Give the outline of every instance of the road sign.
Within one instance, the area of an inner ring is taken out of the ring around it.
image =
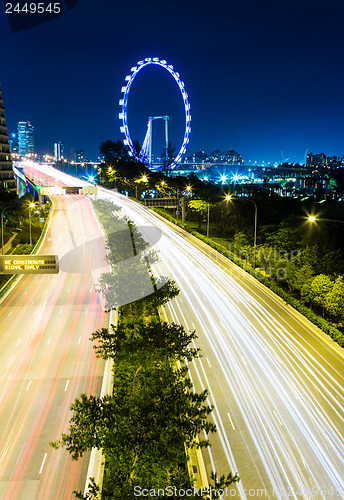
[[[145,205],[149,207],[156,207],[169,208],[178,207],[181,199],[168,197],[169,198],[145,198]]]
[[[0,274],[57,274],[59,271],[59,260],[57,255],[5,255],[0,257]]]

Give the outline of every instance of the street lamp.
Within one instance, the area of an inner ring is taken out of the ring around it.
[[[30,203],[29,206],[29,223],[30,239],[30,245],[32,245],[32,238],[31,221],[31,209],[35,207],[35,204],[34,203]]]
[[[316,222],[326,221],[331,222],[340,223],[344,224],[344,221],[338,220],[329,219],[325,218],[319,218],[315,216],[311,215],[312,216],[308,216],[308,221],[313,223]]]
[[[255,215],[254,219],[255,223],[254,234],[254,268],[256,264],[256,247],[257,229],[257,225],[258,211],[257,204],[250,198],[240,198],[234,197],[231,195],[226,195],[225,199],[227,200],[225,201],[230,201],[234,199],[237,200],[245,200],[249,201],[253,203],[255,208]]]
[[[139,183],[144,182],[144,183],[148,182],[148,178],[144,173],[141,178],[135,181],[136,185],[135,186],[135,196],[136,200],[138,198],[137,191],[137,183]]]

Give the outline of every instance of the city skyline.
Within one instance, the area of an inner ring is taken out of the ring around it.
[[[144,7],[134,0],[127,24],[117,22],[128,14],[124,5],[113,6],[101,1],[95,10],[89,0],[81,0],[77,6],[65,15],[46,24],[14,34],[3,10],[0,14],[0,27],[7,41],[1,76],[9,132],[15,131],[17,122],[27,120],[35,124],[35,142],[39,153],[48,152],[56,140],[61,140],[66,149],[85,149],[85,156],[97,158],[99,144],[108,139],[121,139],[118,103],[125,77],[140,59],[154,56],[164,58],[180,73],[189,96],[192,117],[190,141],[186,156],[203,149],[209,153],[217,149],[226,151],[232,148],[241,154],[246,163],[279,162],[285,157],[296,163],[303,160],[306,150],[331,156],[342,156],[344,151],[342,119],[343,99],[340,86],[343,70],[340,64],[343,46],[340,24],[344,9],[340,2],[294,1],[277,5],[269,1],[262,7],[253,0],[237,5],[222,1],[216,2],[210,11],[204,3],[189,2],[187,6],[165,2],[165,9],[153,0]],[[142,122],[140,103],[150,95],[154,75],[148,75],[138,84],[132,97],[131,122]],[[166,84],[153,98],[163,103],[167,96],[172,103],[174,89]],[[134,135],[142,143],[145,131],[140,125]],[[13,61],[19,58],[20,64],[14,66]]]

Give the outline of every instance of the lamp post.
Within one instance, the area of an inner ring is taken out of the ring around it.
[[[207,211],[207,237],[209,237],[209,230],[210,214],[210,205],[208,202]]]
[[[138,198],[137,193],[137,183],[142,183],[140,182],[146,183],[150,180],[148,178],[144,173],[141,178],[135,181],[136,185],[135,186],[135,196],[136,200]]]
[[[256,264],[256,247],[257,229],[257,225],[258,211],[257,204],[250,198],[239,198],[228,195],[226,196],[226,201],[231,201],[232,199],[241,200],[245,200],[249,201],[253,203],[255,208],[255,214],[254,219],[255,223],[254,228],[254,268]]]
[[[31,221],[31,209],[34,208],[35,204],[34,203],[30,203],[29,206],[29,223],[30,239],[30,245],[32,245],[32,238]]]

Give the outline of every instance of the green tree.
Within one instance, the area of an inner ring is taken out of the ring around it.
[[[312,266],[308,262],[300,267],[298,264],[293,261],[287,263],[286,270],[287,268],[287,277],[286,281],[290,290],[295,290],[301,292],[306,282],[307,282],[313,277],[314,273]]]
[[[197,214],[198,222],[198,229],[201,229],[202,222],[205,220],[208,212],[208,203],[205,201],[198,199],[191,199],[188,203],[189,209],[195,213]]]
[[[135,340],[129,325],[113,328],[111,339],[105,330],[100,331],[94,335],[94,339],[100,343],[97,352],[101,356],[115,356],[114,371],[114,394],[102,398],[88,397],[84,394],[70,406],[73,413],[68,432],[60,440],[50,444],[55,448],[63,446],[71,453],[73,459],[77,459],[93,447],[101,448],[111,465],[112,489],[113,498],[129,498],[134,484],[140,484],[144,487],[157,487],[167,484],[171,466],[177,470],[181,452],[184,448],[184,443],[188,446],[194,446],[196,437],[202,430],[208,433],[215,431],[215,425],[207,421],[207,417],[213,409],[206,404],[207,390],[199,394],[193,392],[187,366],[173,368],[169,359],[182,359],[186,356],[190,360],[199,354],[197,349],[188,349],[189,345],[195,337],[194,333],[186,332],[181,326],[168,324],[159,321],[148,324],[140,323]],[[209,446],[209,440],[200,440],[198,446]],[[141,369],[136,370],[139,362]]]
[[[239,231],[235,233],[234,238],[234,244],[236,248],[240,250],[241,247],[245,247],[249,244],[247,235],[242,231]]]
[[[344,317],[344,285],[343,276],[339,276],[335,281],[332,288],[326,296],[325,301],[325,308],[329,313],[331,315],[338,318],[343,319]]]
[[[332,289],[334,284],[331,278],[327,275],[323,274],[319,274],[312,279],[308,292],[308,297],[311,302],[317,306],[322,308],[322,312],[324,316],[324,309],[327,295]]]

